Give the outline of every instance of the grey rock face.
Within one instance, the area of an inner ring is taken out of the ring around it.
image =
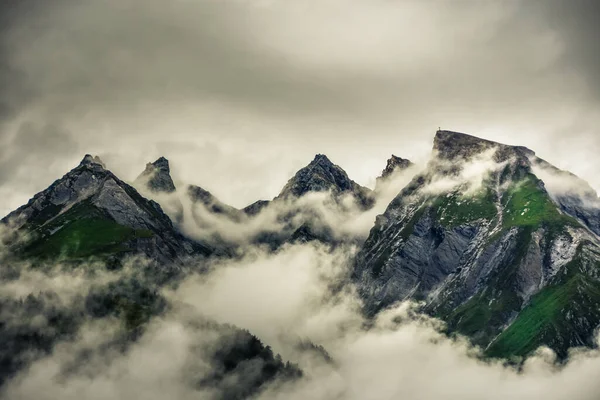
[[[381,309],[401,300],[409,298],[424,299],[428,297],[454,274],[460,272],[471,260],[474,250],[473,245],[484,227],[476,225],[465,225],[448,229],[440,225],[433,216],[433,210],[427,209],[421,216],[411,217],[416,219],[412,232],[406,231],[405,225],[374,227],[380,230],[381,239],[373,241],[373,230],[356,262],[355,276],[359,281],[362,294],[366,302],[367,313],[372,315]],[[480,269],[474,267],[472,272],[481,274]],[[476,286],[486,276],[477,278]],[[474,275],[469,275],[469,279],[474,279]]]
[[[94,166],[102,168],[106,168],[105,165],[98,156],[93,156],[89,154],[86,154],[82,160],[80,164],[81,165],[87,165],[93,168]]]

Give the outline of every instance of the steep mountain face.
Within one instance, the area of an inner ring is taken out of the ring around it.
[[[373,195],[369,189],[361,186],[350,179],[345,171],[340,167],[334,164],[324,154],[317,154],[311,163],[307,166],[299,170],[286,184],[276,199],[286,199],[292,197],[300,197],[310,192],[322,192],[331,191],[333,198],[337,200],[341,195],[350,195],[355,201],[358,206],[364,209],[370,208],[374,202]]]
[[[544,343],[565,357],[570,346],[593,345],[593,331],[600,323],[600,247],[594,230],[596,209],[582,211],[582,204],[591,205],[571,194],[568,202],[560,195],[552,196],[535,172],[547,164],[527,148],[505,145],[450,131],[437,131],[434,143],[434,154],[426,170],[417,176],[390,204],[384,214],[379,216],[355,262],[354,275],[368,315],[372,315],[399,300],[410,299],[424,301],[424,310],[447,321],[450,330],[468,335],[492,356],[523,356]],[[544,168],[551,177],[559,172]]]
[[[130,254],[142,254],[162,264],[180,262],[190,256],[211,254],[214,250],[205,245],[187,240],[175,230],[171,221],[156,202],[144,198],[132,187],[122,181],[106,168],[99,158],[86,155],[79,165],[45,190],[37,194],[25,205],[17,209],[2,220],[29,237],[16,251],[23,256],[45,259],[54,258],[81,260],[99,256],[112,259],[119,259]]]

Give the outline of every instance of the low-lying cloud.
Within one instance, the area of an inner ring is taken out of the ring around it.
[[[220,324],[231,324],[248,329],[286,359],[299,365],[303,372],[302,378],[290,381],[273,381],[256,396],[260,399],[393,399],[402,398],[435,400],[529,398],[589,400],[596,398],[600,390],[596,377],[600,370],[600,354],[595,350],[574,350],[567,365],[557,365],[550,350],[541,349],[518,370],[496,361],[482,361],[479,350],[471,346],[465,338],[450,339],[440,332],[441,322],[419,314],[412,303],[401,303],[383,312],[369,325],[360,313],[360,303],[351,286],[340,287],[339,283],[347,281],[353,250],[349,248],[330,249],[313,244],[287,245],[276,253],[256,249],[241,258],[228,261],[216,261],[208,275],[191,274],[176,288],[165,289],[164,294],[170,305],[165,313],[150,320],[142,336],[122,350],[107,345],[120,333],[121,323],[112,317],[88,321],[80,327],[74,340],[60,341],[49,355],[42,357],[5,385],[3,398],[42,399],[60,398],[123,399],[131,397],[158,398],[216,398],[235,389],[253,368],[214,387],[197,387],[192,384],[211,374],[211,352],[223,346],[233,333]],[[79,286],[81,282],[70,280],[69,285]]]

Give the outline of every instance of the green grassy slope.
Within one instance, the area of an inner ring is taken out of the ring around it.
[[[45,225],[38,227],[25,225],[25,229],[34,228],[31,232],[31,240],[19,251],[23,256],[44,259],[83,259],[91,257],[101,257],[112,254],[120,254],[129,251],[128,242],[137,238],[145,238],[150,237],[154,234],[149,230],[135,229],[118,224],[88,201],[85,201],[77,204]]]

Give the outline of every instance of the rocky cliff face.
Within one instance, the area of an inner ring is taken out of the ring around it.
[[[564,356],[570,346],[592,343],[593,330],[600,322],[600,284],[598,273],[600,249],[597,238],[582,212],[575,211],[573,203],[556,202],[546,189],[543,181],[534,174],[534,166],[543,162],[530,149],[499,144],[456,132],[441,131],[436,134],[433,156],[426,170],[415,178],[391,203],[384,214],[380,215],[355,263],[354,275],[365,304],[365,310],[369,316],[402,299],[424,300],[426,311],[447,321],[450,329],[469,335],[477,343],[487,348],[490,355],[524,355],[544,343]]]
[[[187,240],[175,230],[171,221],[157,202],[144,198],[132,187],[122,181],[106,168],[99,158],[86,155],[79,165],[45,190],[37,194],[26,204],[5,217],[2,222],[11,224],[13,228],[28,234],[29,240],[18,250],[23,254],[40,258],[54,258],[83,259],[93,256],[120,258],[129,254],[141,253],[162,264],[177,262],[194,255],[210,255],[213,250],[208,246]]]

